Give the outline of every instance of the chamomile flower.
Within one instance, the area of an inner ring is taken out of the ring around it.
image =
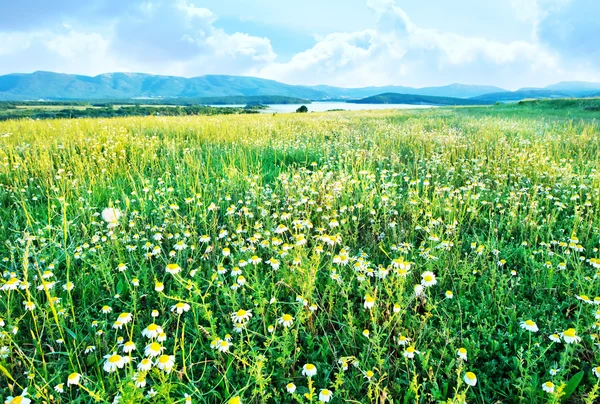
[[[401,334],[398,338],[398,344],[402,346],[406,346],[410,342],[410,338],[407,337]]]
[[[549,337],[550,340],[556,343],[561,343],[561,339],[559,334],[555,333],[553,335],[552,333]]]
[[[145,338],[152,339],[158,337],[159,334],[163,332],[163,331],[162,327],[154,323],[153,323],[149,325],[143,330],[142,331],[142,336],[147,337]]]
[[[369,294],[367,294],[364,298],[364,308],[369,310],[373,308],[375,304],[375,297],[374,297]]]
[[[225,340],[219,340],[217,343],[217,347],[218,351],[223,352],[228,352],[232,344],[229,342]]]
[[[252,311],[250,310],[245,310],[241,309],[236,312],[231,314],[231,317],[234,323],[242,323],[246,321],[252,317]]]
[[[191,307],[190,306],[188,303],[178,302],[178,303],[172,306],[171,309],[172,312],[176,311],[179,315],[189,311]]]
[[[475,386],[477,382],[477,378],[475,374],[472,372],[467,372],[464,377],[463,379],[466,384],[470,386]]]
[[[156,364],[156,366],[160,369],[168,373],[173,369],[175,363],[175,359],[174,355],[162,355],[157,359]]]
[[[448,299],[453,299],[454,295],[452,291],[448,290],[445,293],[445,297]]]
[[[565,343],[570,344],[575,343],[581,341],[581,339],[577,334],[575,329],[574,328],[570,328],[561,333],[561,334],[565,342]]]
[[[54,387],[54,390],[58,393],[63,393],[64,391],[64,384],[62,383],[58,384]]]
[[[458,358],[462,360],[467,361],[467,350],[463,347],[462,347],[458,349],[457,354]]]
[[[137,368],[138,370],[143,371],[149,371],[152,367],[153,364],[150,358],[144,358],[138,363]]]
[[[530,320],[522,321],[520,325],[522,329],[524,329],[531,332],[538,332],[538,327],[535,322],[529,319]]]
[[[150,357],[155,357],[161,355],[161,354],[164,349],[164,347],[158,343],[157,342],[153,342],[146,346],[144,351],[144,355]]]
[[[551,394],[554,393],[555,389],[555,384],[550,381],[548,381],[542,384],[542,386],[543,391],[544,391]]]
[[[293,383],[289,383],[286,385],[286,389],[288,393],[293,394],[296,390],[296,385]]]
[[[174,275],[180,272],[181,269],[179,265],[175,263],[171,263],[173,264],[167,264],[166,268],[166,272],[172,275]]]
[[[308,363],[303,366],[302,375],[303,375],[307,377],[312,377],[316,375],[317,371],[317,369],[315,365]]]
[[[437,284],[437,282],[436,277],[434,273],[430,271],[425,271],[422,275],[422,279],[421,284],[426,287],[432,286],[436,284]]]
[[[127,312],[122,312],[118,317],[117,321],[121,323],[122,324],[127,324],[132,321],[132,314]]]
[[[289,327],[293,324],[294,318],[289,314],[283,314],[278,320],[279,324],[283,325],[285,327]]]
[[[106,372],[110,373],[116,371],[117,369],[121,369],[130,361],[131,357],[124,357],[115,353],[113,354],[105,355],[104,357],[106,360],[103,367]]]
[[[327,389],[322,389],[320,392],[319,397],[319,401],[322,402],[329,402],[331,399],[333,395],[331,391]]]
[[[420,354],[420,351],[416,350],[415,347],[411,345],[406,348],[403,354],[404,357],[409,359],[413,359],[415,355],[416,354]]]
[[[364,375],[367,380],[371,380],[373,378],[374,374],[374,372],[370,370],[367,370]]]
[[[128,341],[123,344],[123,352],[127,354],[128,354],[136,350],[136,346],[134,342],[132,341]]]
[[[116,227],[121,216],[121,212],[117,209],[110,207],[109,208],[105,208],[102,212],[102,218],[107,224],[107,228],[112,228]]]
[[[27,388],[25,388],[19,396],[8,396],[5,400],[5,404],[30,404],[31,400],[30,399],[26,397],[27,393]]]
[[[592,373],[598,378],[600,378],[600,366],[596,367],[595,366],[592,370]]]
[[[75,372],[69,374],[67,380],[67,386],[75,385],[79,385],[80,384],[81,376],[79,373]]]

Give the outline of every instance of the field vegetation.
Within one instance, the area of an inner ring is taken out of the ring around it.
[[[597,111],[566,107],[550,114],[543,106],[513,106],[420,110],[166,117],[158,116],[107,119],[11,120],[0,123],[0,394],[7,402],[86,403],[90,402],[155,403],[388,403],[599,402],[600,386],[600,277],[600,123]]]

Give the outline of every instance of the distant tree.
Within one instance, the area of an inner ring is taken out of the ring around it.
[[[306,113],[308,112],[308,108],[304,105],[300,106],[296,111],[296,113]]]

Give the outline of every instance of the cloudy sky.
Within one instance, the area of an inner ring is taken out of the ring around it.
[[[295,84],[324,84],[354,87],[391,84],[417,86],[440,85],[458,82],[468,84],[490,84],[512,89],[528,86],[541,86],[563,80],[600,81],[600,0],[594,0],[271,0],[63,0],[59,2],[44,0],[0,1],[0,74],[41,70],[92,75],[116,71],[179,75],[189,77],[207,74],[228,74],[257,76]]]

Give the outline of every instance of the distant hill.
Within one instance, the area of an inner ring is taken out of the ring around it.
[[[170,99],[194,99],[212,97],[242,97],[275,96],[290,97],[305,100],[361,99],[387,93],[469,99],[473,99],[479,102],[516,101],[526,98],[548,97],[552,98],[565,97],[590,97],[600,93],[600,83],[578,82],[562,82],[542,88],[525,88],[510,92],[496,86],[453,84],[444,86],[416,88],[405,86],[396,86],[348,88],[321,85],[315,86],[290,85],[271,80],[252,77],[224,75],[208,75],[190,78],[134,73],[108,73],[92,77],[88,76],[40,71],[26,74],[17,73],[0,76],[0,101],[57,100],[120,100],[143,99],[153,100]],[[455,101],[452,105],[466,105]]]
[[[358,100],[352,100],[347,102],[362,104],[400,104],[423,105],[481,105],[490,104],[490,102],[472,99],[468,99],[452,97],[445,97],[429,96],[409,94],[385,93]]]
[[[351,99],[368,97],[385,93],[394,93],[435,96],[464,98],[468,98],[494,92],[503,92],[507,90],[493,86],[455,84],[457,83],[444,86],[416,88],[413,87],[399,86],[367,87],[361,88],[342,88],[322,85],[310,87],[326,93],[332,98],[344,98]]]
[[[498,102],[518,101],[526,99],[583,98],[595,97],[600,96],[600,83],[586,82],[575,82],[561,82],[541,88],[522,88],[516,91],[508,91],[491,93],[472,97],[471,99],[492,102]]]
[[[110,73],[93,77],[78,75],[61,74],[49,72],[37,72],[29,74],[11,74],[0,77],[0,100],[36,100],[40,99],[57,100],[125,99],[138,98],[191,98],[237,96],[262,96],[267,95],[293,97],[305,99],[320,99],[329,97],[326,93],[307,87],[289,85],[270,80],[249,77],[216,75],[210,75],[191,78],[152,75],[136,73]]]
[[[29,74],[12,74],[0,76],[0,100],[94,100],[148,98],[191,98],[249,96],[282,96],[313,100],[344,99],[358,99],[388,92],[466,98],[493,92],[500,92],[504,89],[491,86],[452,84],[447,86],[418,88],[397,86],[354,88],[345,88],[329,86],[308,86],[290,85],[271,80],[242,76],[210,75],[188,78],[173,76],[163,76],[138,73],[108,73],[92,77],[88,76],[39,71]]]

